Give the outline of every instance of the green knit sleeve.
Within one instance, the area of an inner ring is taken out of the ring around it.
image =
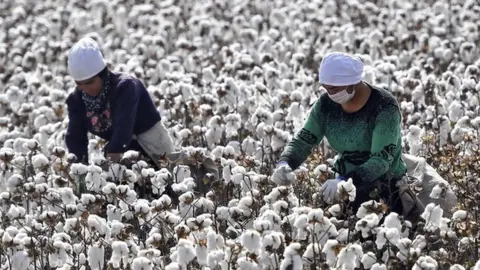
[[[382,108],[376,117],[372,136],[371,153],[369,158],[366,162],[352,170],[353,171],[346,176],[353,178],[356,182],[360,181],[373,182],[385,174],[391,168],[395,156],[401,149],[401,114],[397,105],[389,104]]]
[[[285,147],[281,155],[280,160],[288,163],[290,167],[294,170],[300,166],[308,157],[311,153],[313,148],[318,145],[323,138],[325,133],[325,119],[322,114],[321,99],[318,99],[313,106],[302,129],[297,133],[294,136],[290,142]]]

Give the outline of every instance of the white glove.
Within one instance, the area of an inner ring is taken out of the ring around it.
[[[284,186],[290,185],[296,180],[296,176],[295,174],[287,163],[283,162],[281,162],[275,170],[272,176],[273,180],[277,185]]]
[[[326,203],[331,204],[337,196],[338,185],[342,180],[337,178],[335,179],[330,179],[325,182],[320,189],[320,191],[323,197],[323,199]]]

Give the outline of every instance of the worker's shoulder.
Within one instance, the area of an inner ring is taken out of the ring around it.
[[[330,106],[332,103],[332,101],[328,95],[329,94],[325,91],[322,93],[321,93],[319,97],[315,103],[316,105],[325,108],[323,107]]]
[[[121,89],[134,90],[142,90],[144,87],[142,82],[137,78],[127,73],[121,72],[111,72],[111,81],[114,87],[118,89],[121,88]]]
[[[66,99],[66,101],[67,105],[71,106],[76,104],[79,103],[83,102],[81,96],[80,90],[77,88],[76,88],[70,93],[69,93]]]
[[[387,89],[377,86],[375,86],[371,85],[373,92],[372,90],[373,97],[375,100],[375,104],[379,107],[390,105],[394,106],[399,107],[399,105],[397,100],[395,96]]]

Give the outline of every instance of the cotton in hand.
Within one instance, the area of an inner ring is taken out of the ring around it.
[[[272,176],[274,182],[278,185],[284,185],[282,186],[291,185],[296,180],[296,176],[288,164],[280,164],[282,165],[278,166]]]
[[[325,202],[329,204],[333,203],[333,202],[337,195],[338,185],[342,180],[337,178],[335,179],[330,179],[325,182],[320,189],[320,193],[321,193]]]

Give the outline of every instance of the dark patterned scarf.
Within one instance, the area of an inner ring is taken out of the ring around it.
[[[102,77],[103,81],[103,86],[102,90],[98,96],[93,97],[86,94],[82,91],[82,98],[85,104],[86,108],[87,117],[89,121],[89,125],[94,132],[100,133],[104,132],[110,128],[112,124],[111,111],[110,101],[108,100],[108,96],[110,89],[110,73],[108,72]]]

